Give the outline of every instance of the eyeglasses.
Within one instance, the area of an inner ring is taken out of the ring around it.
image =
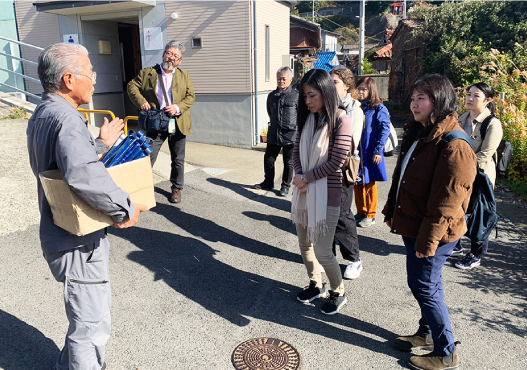
[[[80,73],[76,75],[78,75],[87,77],[92,79],[92,83],[96,84],[96,79],[97,75],[96,72],[91,73],[93,74],[84,74]]]
[[[165,51],[165,53],[164,54],[169,57],[173,57],[176,61],[178,61],[182,60],[182,57],[181,56],[177,56],[176,54],[169,51]]]

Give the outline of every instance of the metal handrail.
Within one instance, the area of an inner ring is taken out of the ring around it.
[[[108,110],[93,110],[89,109],[77,108],[78,111],[84,114],[88,123],[89,123],[88,113],[92,113],[107,114],[111,116],[113,121],[114,118],[115,120],[115,116],[113,112]]]
[[[128,133],[128,126],[127,124],[128,120],[133,120],[138,121],[138,116],[127,116],[123,119],[124,127],[124,132],[126,136]]]
[[[14,86],[8,85],[0,82],[1,85],[13,90],[21,93],[25,95],[25,100],[29,96],[38,100],[42,99],[37,95],[26,91],[27,87],[26,83],[22,79],[22,84],[24,85],[24,89],[20,89],[16,87],[17,83],[17,79],[15,76],[15,81]],[[43,48],[25,43],[20,41],[14,40],[6,37],[0,36],[0,40],[4,40],[10,43],[9,48],[14,55],[15,52],[12,44],[16,44],[31,48],[38,50],[44,50]],[[27,63],[33,65],[38,66],[38,63],[13,55],[2,52],[0,52],[0,55],[9,58],[12,60],[17,60],[23,63]],[[0,68],[0,70],[10,73],[23,78],[29,80],[39,83],[41,82],[38,79],[16,72],[14,66],[12,70]],[[24,67],[21,65],[22,69]]]
[[[39,63],[35,62],[22,58],[18,57],[8,54],[1,52],[0,51],[0,55],[1,55],[15,59],[31,64],[38,66],[38,64]]]
[[[23,78],[31,80],[35,82],[40,83],[40,80],[24,75],[10,70],[6,69],[0,67],[0,71],[3,71],[14,74]]]
[[[22,93],[26,95],[28,95],[35,98],[35,99],[40,100],[41,98],[40,96],[30,93],[26,91],[0,82],[0,85],[7,87],[14,90]]]
[[[25,46],[39,50],[44,50],[44,48],[43,48],[29,44],[15,40],[11,39],[1,36],[0,35],[0,39],[5,40],[9,42],[13,42],[14,43]]]

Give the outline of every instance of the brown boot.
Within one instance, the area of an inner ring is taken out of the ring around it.
[[[399,350],[405,352],[410,352],[413,350],[421,349],[426,350],[433,350],[434,346],[431,334],[421,334],[417,333],[410,336],[402,336],[395,339],[394,343],[394,347]]]
[[[456,348],[452,354],[445,356],[439,355],[433,352],[425,355],[419,356],[414,356],[410,357],[409,362],[409,368],[417,370],[434,370],[453,369],[457,369],[459,364],[459,359]]]
[[[170,199],[169,199],[171,203],[180,203],[181,201],[181,189],[174,188],[173,187],[172,192]]]

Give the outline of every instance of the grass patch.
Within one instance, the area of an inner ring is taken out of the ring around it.
[[[498,178],[497,179],[497,183],[501,186],[503,186],[507,188],[517,195],[525,201],[527,201],[527,184],[523,182],[513,182],[505,178],[500,177]]]
[[[10,110],[10,114],[4,117],[1,117],[0,120],[15,119],[23,118],[25,117],[27,112],[26,111],[24,107],[12,107]]]

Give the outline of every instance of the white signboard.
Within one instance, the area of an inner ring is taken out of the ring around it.
[[[161,27],[155,27],[151,28],[144,28],[144,42],[145,50],[160,50],[164,48],[162,37]]]
[[[79,43],[79,39],[78,34],[66,34],[68,35],[63,35],[63,42],[66,43],[73,43],[77,44]]]

